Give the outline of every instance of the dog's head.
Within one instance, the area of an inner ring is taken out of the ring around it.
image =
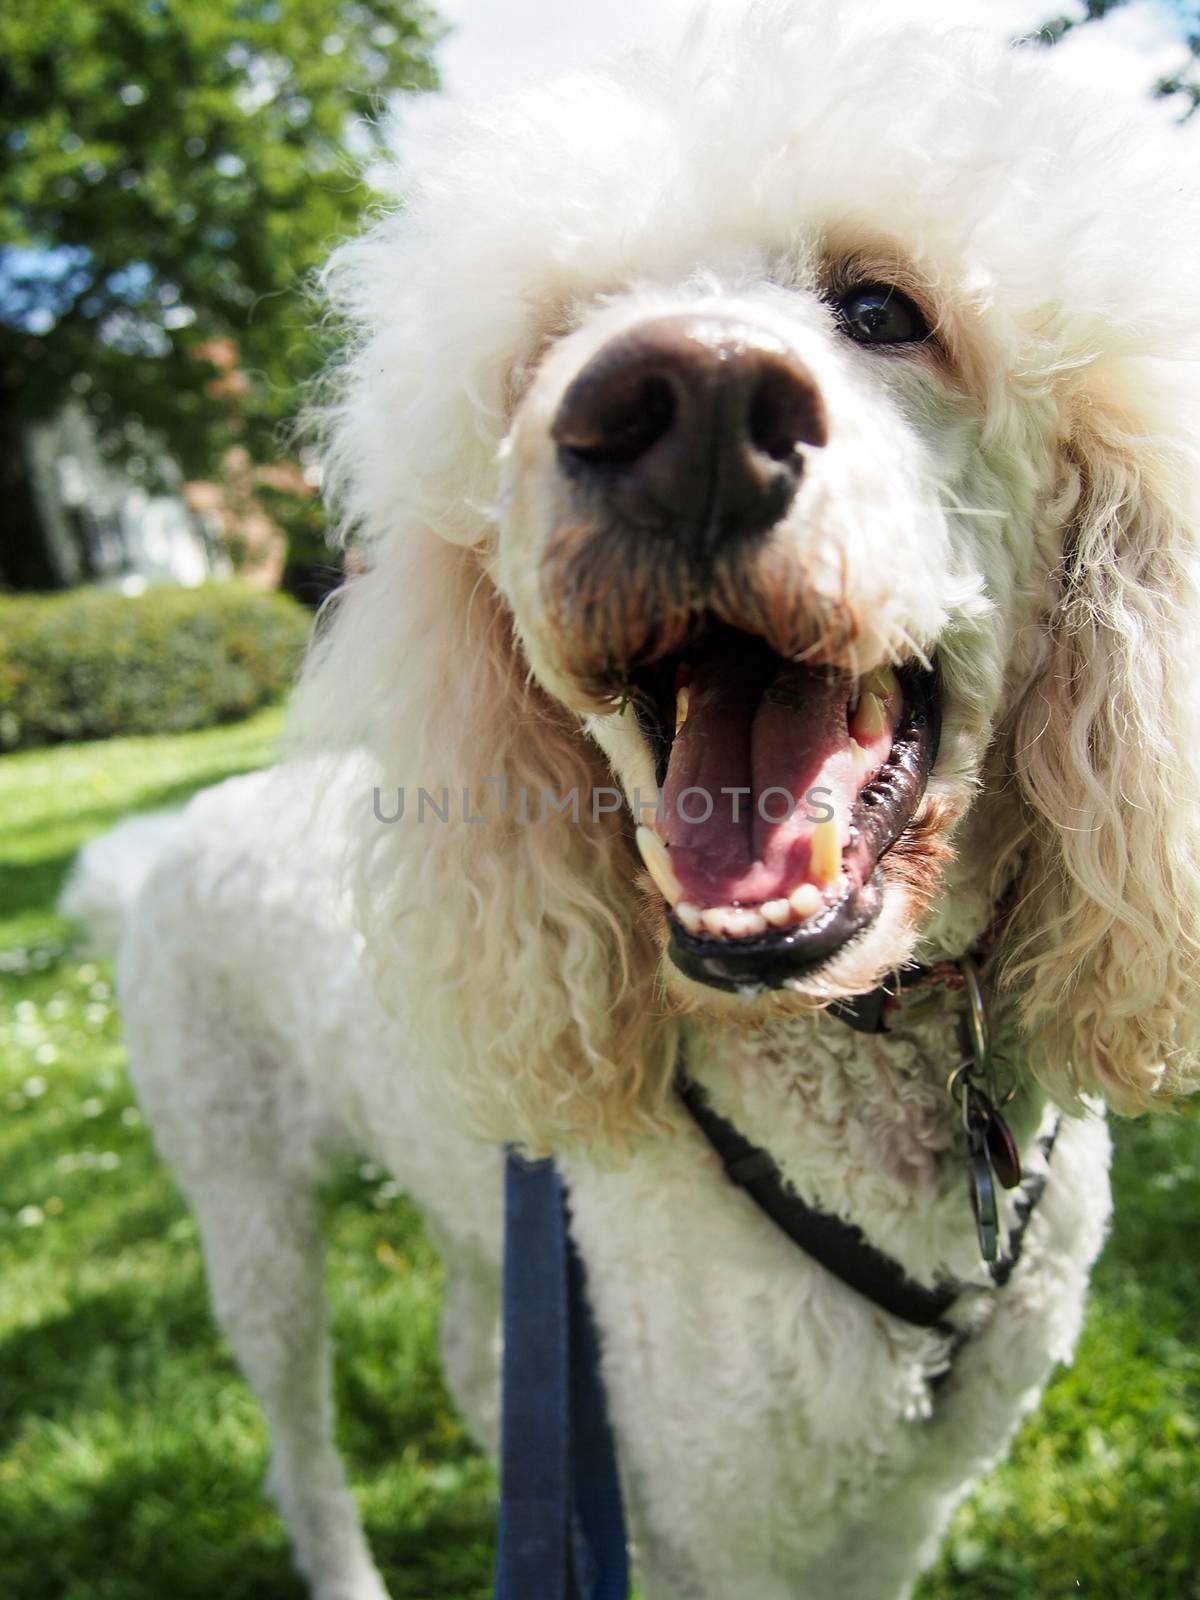
[[[704,1009],[753,1022],[869,990],[915,955],[960,955],[1005,910],[997,968],[1017,990],[1038,1073],[1063,1098],[1097,1087],[1127,1110],[1188,1079],[1194,1058],[1200,870],[1197,865],[1200,353],[1186,204],[1152,143],[1071,102],[1040,60],[968,36],[873,30],[869,12],[767,6],[730,36],[695,35],[674,66],[568,79],[454,124],[422,171],[409,211],[346,254],[340,278],[368,331],[339,414],[333,461],[350,513],[373,544],[372,571],[346,598],[312,685],[342,719],[351,699],[392,783],[468,792],[483,823],[371,834],[367,853],[377,950],[401,903],[426,921],[389,953],[419,1005],[442,1005],[434,1030],[490,1063],[469,1070],[478,1106],[512,1107],[518,1131],[622,1125],[665,1081],[673,1015]]]

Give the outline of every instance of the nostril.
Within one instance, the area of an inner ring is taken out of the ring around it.
[[[671,384],[660,374],[641,374],[610,382],[584,402],[575,404],[554,431],[559,450],[589,465],[632,466],[672,429],[678,406]]]
[[[754,387],[747,414],[747,428],[751,442],[757,449],[779,462],[794,462],[797,445],[825,446],[828,436],[824,408],[818,393],[807,377],[787,367],[772,367],[765,372]]]

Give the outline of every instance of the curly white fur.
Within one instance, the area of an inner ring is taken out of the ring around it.
[[[356,751],[233,782],[195,802],[141,892],[120,960],[133,1070],[144,1105],[200,1216],[216,1307],[272,1422],[275,1490],[319,1600],[377,1600],[381,1592],[334,1454],[310,1186],[329,1145],[354,1139],[391,1167],[424,1206],[449,1265],[445,1352],[452,1388],[484,1441],[494,1438],[500,1138],[560,1153],[596,1312],[646,1600],[898,1600],[931,1557],[954,1502],[1003,1449],[1055,1360],[1069,1357],[1107,1215],[1107,1137],[1087,1094],[1132,1111],[1195,1083],[1198,1027],[1200,567],[1200,324],[1194,314],[1195,199],[1160,136],[1058,85],[1043,60],[969,35],[877,28],[866,9],[760,4],[730,32],[700,22],[677,59],[570,78],[449,120],[406,180],[407,205],[336,259],[331,290],[357,332],[330,430],[331,479],[369,561],[325,629],[298,706],[312,744]],[[940,662],[945,722],[924,825],[937,844],[920,885],[893,874],[879,921],[797,998],[735,1003],[688,984],[663,961],[661,915],[612,812],[589,825],[497,815],[497,796],[653,785],[649,756],[630,720],[583,690],[576,654],[589,623],[548,582],[563,503],[547,426],[570,379],[606,340],[651,314],[685,309],[730,314],[770,329],[815,375],[831,417],[831,441],[752,575],[766,630],[801,620],[858,670],[911,655]],[[998,1025],[1023,1074],[1013,1122],[1032,1171],[1054,1099],[1071,1108],[1014,1277],[994,1292],[981,1271],[944,1082],[955,1049],[948,1005],[878,1041],[853,1035],[814,1005],[871,987],[895,964],[969,949],[1005,890],[1016,902],[994,963]],[[794,1249],[730,1186],[668,1092],[680,1042],[714,1102],[772,1151],[798,1192],[854,1221],[919,1279],[971,1282],[953,1315],[972,1335],[940,1390],[946,1340],[891,1321]],[[936,321],[937,354],[888,356],[848,344],[826,307],[830,286],[854,272],[900,284]],[[415,820],[417,786],[452,796],[454,821]],[[402,823],[372,817],[373,786],[409,797]]]

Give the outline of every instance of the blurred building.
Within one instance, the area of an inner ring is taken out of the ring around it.
[[[26,515],[0,514],[0,587],[50,589],[92,582],[134,593],[154,584],[194,585],[236,572],[242,581],[267,590],[282,586],[310,605],[317,605],[341,577],[340,558],[328,540],[318,494],[320,471],[311,451],[259,465],[241,444],[228,448],[214,461],[208,478],[185,481],[175,461],[153,443],[148,429],[132,436],[141,450],[114,462],[101,447],[96,426],[84,405],[72,398],[50,419],[25,428],[18,460]],[[193,350],[215,370],[206,392],[235,406],[248,387],[233,340],[213,339]]]
[[[27,464],[45,550],[45,563],[61,587],[95,581],[134,592],[153,584],[168,583],[192,586],[233,571],[228,548],[187,504],[177,469],[167,459],[144,464],[144,477],[162,487],[152,491],[105,459],[97,443],[94,427],[82,406],[72,400],[51,420],[31,426],[24,435]]]

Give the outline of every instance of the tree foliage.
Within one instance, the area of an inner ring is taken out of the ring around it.
[[[234,436],[262,459],[277,421],[295,411],[299,383],[318,364],[303,279],[352,225],[369,197],[358,172],[380,135],[373,121],[386,90],[431,88],[435,19],[419,0],[3,0],[0,23],[0,428],[9,441],[25,422],[52,414],[73,393],[83,399],[110,443],[155,433],[188,471],[205,470]],[[239,377],[233,386],[196,352],[223,339],[236,345]]]
[[[1183,0],[1175,6],[1183,20],[1192,24],[1181,46],[1179,69],[1160,78],[1148,87],[1155,98],[1179,98],[1183,105],[1181,120],[1187,120],[1200,109],[1200,5],[1194,0]],[[1028,38],[1047,46],[1056,45],[1072,30],[1087,23],[1099,20],[1127,4],[1129,0],[1085,0],[1075,15],[1062,14],[1052,17]]]

